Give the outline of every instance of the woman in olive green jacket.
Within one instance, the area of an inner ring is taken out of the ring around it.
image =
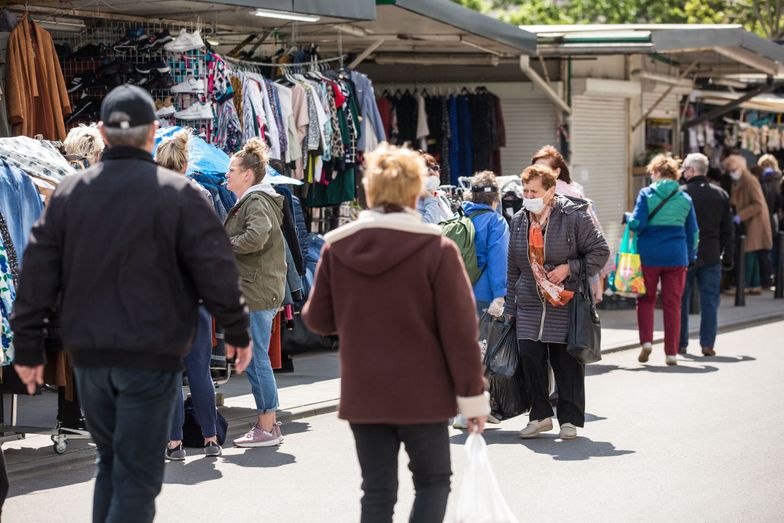
[[[253,344],[253,357],[247,371],[258,412],[258,423],[245,435],[235,440],[234,445],[242,447],[265,447],[279,445],[282,441],[282,435],[276,420],[276,411],[279,406],[276,382],[268,354],[273,321],[283,301],[287,269],[284,242],[281,227],[284,198],[276,193],[270,185],[262,183],[268,162],[268,148],[260,139],[252,139],[241,150],[232,157],[227,178],[227,188],[238,196],[238,201],[229,212],[225,222],[225,228],[232,244],[241,280],[241,285],[250,313]]]

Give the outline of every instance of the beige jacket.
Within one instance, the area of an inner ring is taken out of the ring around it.
[[[772,249],[772,234],[768,209],[759,181],[749,172],[744,170],[741,177],[737,182],[733,182],[731,198],[731,202],[735,208],[737,214],[745,225],[746,233],[746,241],[745,252],[750,252]]]

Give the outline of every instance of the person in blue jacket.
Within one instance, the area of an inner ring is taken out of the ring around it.
[[[472,179],[470,193],[463,204],[463,210],[472,221],[476,230],[475,244],[479,269],[483,271],[481,276],[473,286],[474,293],[480,315],[486,310],[492,315],[498,317],[503,316],[504,300],[506,294],[507,272],[507,256],[510,232],[506,220],[495,211],[500,203],[499,194],[499,185],[495,174],[489,171],[478,172]]]
[[[662,154],[653,158],[646,168],[654,183],[640,191],[633,213],[627,217],[630,229],[638,234],[637,244],[647,293],[637,299],[637,312],[640,341],[642,349],[638,359],[641,363],[647,362],[652,349],[655,305],[658,285],[661,281],[661,297],[663,306],[666,364],[676,366],[680,339],[681,306],[687,268],[696,261],[699,233],[695,210],[691,197],[680,189],[678,181],[681,175],[679,162],[670,156]]]

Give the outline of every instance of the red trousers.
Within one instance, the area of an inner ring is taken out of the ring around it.
[[[642,269],[647,293],[637,300],[637,314],[640,343],[652,343],[654,328],[654,315],[658,284],[661,279],[661,293],[663,309],[665,344],[665,354],[670,355],[677,355],[680,341],[681,305],[685,285],[686,267],[659,267],[643,266]]]

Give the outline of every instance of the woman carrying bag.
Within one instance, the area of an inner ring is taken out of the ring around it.
[[[508,286],[505,311],[507,318],[515,320],[522,366],[530,382],[532,398],[530,421],[520,434],[521,438],[532,438],[552,429],[553,412],[548,395],[548,359],[552,366],[559,392],[557,408],[561,439],[575,439],[578,428],[584,425],[585,407],[584,366],[567,351],[571,314],[569,303],[580,289],[584,270],[589,277],[598,273],[604,266],[610,253],[606,240],[589,215],[587,202],[578,203],[556,193],[557,174],[545,165],[532,165],[523,171],[524,208],[512,218],[508,270]]]
[[[641,352],[638,359],[642,364],[648,361],[652,348],[656,291],[660,281],[664,320],[666,364],[671,366],[676,365],[680,339],[681,305],[684,290],[687,267],[696,260],[699,234],[695,211],[691,198],[681,190],[678,181],[681,175],[678,160],[663,154],[653,158],[646,168],[654,183],[640,191],[634,210],[627,220],[628,228],[638,234],[637,245],[642,265],[646,293],[637,299],[637,313]]]

